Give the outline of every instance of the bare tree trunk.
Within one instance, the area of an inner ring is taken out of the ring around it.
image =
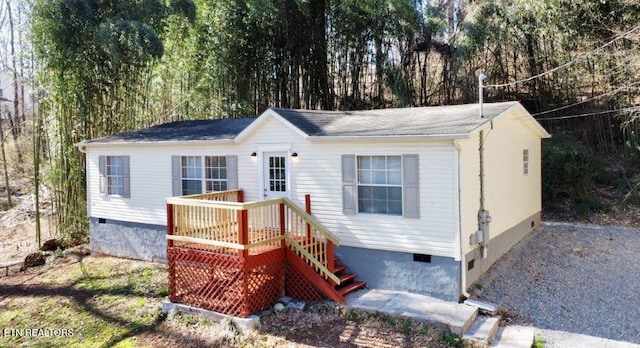
[[[25,107],[26,109],[25,88],[23,82],[20,86],[20,111],[22,124],[26,125],[26,116]],[[21,52],[24,52],[23,33],[22,29],[18,33],[18,47],[20,47]],[[21,81],[24,80],[24,67],[22,53],[20,56],[20,75]],[[22,7],[18,6],[18,22],[23,23],[21,8]]]
[[[9,0],[6,0],[8,14],[9,18],[10,30],[10,43],[12,59],[12,67],[14,79],[13,83],[14,87],[14,112],[13,117],[10,118],[10,122],[12,123],[12,134],[19,162],[23,161],[18,140],[18,134],[20,133],[19,102],[18,77],[16,57],[15,49],[14,34],[14,25],[11,8]]]
[[[39,250],[41,246],[41,235],[40,206],[40,166],[41,150],[42,126],[42,122],[39,116],[34,111],[32,118],[34,122],[33,149],[33,158],[34,180],[35,212],[36,234],[36,241]]]
[[[7,195],[8,206],[11,207],[12,205],[11,197],[11,193],[8,173],[4,142],[4,131],[2,118],[0,116],[0,143],[1,153],[3,165],[5,184],[6,191]]]

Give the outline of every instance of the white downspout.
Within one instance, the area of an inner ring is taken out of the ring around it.
[[[467,298],[471,295],[467,292],[466,265],[466,253],[465,253],[462,223],[462,188],[461,173],[462,171],[460,157],[461,148],[457,139],[454,139],[454,143],[457,153],[455,165],[456,167],[458,185],[457,186],[457,194],[458,226],[460,260],[460,279],[461,295]]]

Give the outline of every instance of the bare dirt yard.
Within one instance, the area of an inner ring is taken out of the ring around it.
[[[38,250],[36,242],[36,228],[34,215],[33,198],[30,196],[14,197],[17,202],[16,206],[8,211],[0,211],[0,264],[24,260],[25,256]],[[50,228],[52,216],[47,212],[49,212],[45,207],[44,213],[41,219],[41,235],[42,241],[56,237],[55,231]]]

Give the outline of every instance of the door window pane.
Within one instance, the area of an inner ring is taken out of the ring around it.
[[[285,157],[279,156],[269,156],[269,187],[270,191],[275,192],[286,192],[286,176]]]

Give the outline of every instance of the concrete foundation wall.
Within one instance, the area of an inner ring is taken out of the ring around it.
[[[528,234],[540,226],[541,214],[539,212],[524,220],[515,226],[494,238],[490,240],[488,247],[488,257],[483,259],[480,251],[476,250],[469,252],[465,257],[465,263],[467,288],[492,266],[497,260],[507,252],[519,241]],[[474,266],[469,271],[469,262],[473,260]]]
[[[105,254],[122,257],[152,261],[162,261],[166,262],[166,226],[135,223],[107,219],[101,220],[97,218],[90,218],[90,247],[92,252]]]
[[[335,253],[340,259],[342,263],[348,267],[350,273],[356,273],[357,279],[366,281],[368,288],[402,291],[428,295],[446,300],[458,301],[460,292],[460,263],[452,258],[431,256],[431,263],[414,261],[413,254],[351,247],[337,247]]]

